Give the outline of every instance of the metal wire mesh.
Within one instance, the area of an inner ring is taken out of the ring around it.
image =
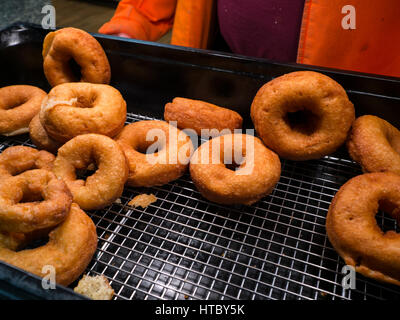
[[[343,262],[331,246],[325,232],[325,218],[332,198],[341,185],[350,178],[361,173],[358,165],[348,159],[328,156],[320,160],[302,162],[282,161],[282,175],[273,193],[252,206],[224,206],[212,203],[204,199],[195,188],[188,173],[177,180],[160,187],[144,188],[125,188],[121,200],[102,210],[88,213],[96,224],[99,241],[98,249],[86,272],[92,275],[102,274],[107,277],[115,291],[115,299],[394,299],[400,297],[400,291],[398,287],[380,283],[357,274],[356,289],[346,290],[341,286]],[[153,193],[158,200],[146,208],[134,208],[126,205],[132,198],[140,193]],[[29,138],[25,135],[0,140],[0,151],[11,145],[31,145]],[[381,213],[377,215],[378,224],[384,229],[398,229],[394,220]],[[150,118],[129,113],[127,123]]]

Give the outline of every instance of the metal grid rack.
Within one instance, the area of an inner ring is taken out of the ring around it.
[[[361,173],[359,166],[348,159],[328,156],[320,160],[303,162],[282,161],[282,176],[272,194],[251,206],[223,206],[206,201],[196,189],[188,173],[179,179],[160,187],[144,188],[125,188],[120,203],[115,203],[105,209],[88,213],[96,224],[99,241],[98,249],[87,270],[90,275],[103,274],[108,278],[115,291],[115,299],[396,299],[400,298],[400,289],[395,286],[380,283],[357,274],[356,289],[347,291],[341,286],[343,261],[331,246],[325,232],[325,219],[331,200],[340,186],[350,178]],[[126,204],[135,196],[142,193],[153,193],[159,200],[144,209],[131,207]],[[27,135],[0,140],[0,151],[11,145],[32,145]],[[383,229],[397,229],[396,221],[379,212],[376,219]],[[129,113],[127,123],[150,118]]]

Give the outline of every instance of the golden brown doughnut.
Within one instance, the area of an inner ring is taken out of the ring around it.
[[[172,103],[168,103],[165,105],[164,118],[167,121],[177,121],[177,127],[181,129],[194,129],[198,135],[201,135],[201,129],[215,129],[219,132],[225,129],[230,131],[230,133],[234,133],[234,130],[242,128],[243,119],[238,113],[232,110],[224,108],[202,101],[178,97],[173,99]],[[210,132],[210,136],[215,136],[220,135],[217,133]]]
[[[49,83],[52,87],[64,83],[82,81],[92,83],[107,84],[110,82],[111,72],[110,66],[106,55],[103,49],[97,40],[87,32],[79,29],[69,27],[48,33],[44,40],[42,53],[44,61],[43,66],[45,75]],[[72,70],[69,64],[70,60],[74,60],[79,65],[80,69],[81,77],[77,77]]]
[[[259,139],[250,135],[242,134],[226,134],[212,139],[202,144],[194,153],[190,161],[190,171],[191,177],[197,188],[204,197],[211,201],[222,204],[245,204],[250,205],[254,203],[270,193],[280,178],[281,166],[279,158],[276,154],[265,147]],[[236,170],[231,170],[230,165],[237,166]]]
[[[383,232],[377,224],[375,216],[379,209],[383,210],[398,220],[400,211],[400,176],[390,172],[382,173],[369,173],[357,176],[351,179],[340,188],[331,203],[328,213],[326,223],[327,234],[331,243],[335,249],[344,260],[346,264],[354,267],[357,272],[374,279],[400,285],[400,235],[394,231]]]
[[[42,150],[46,150],[52,153],[57,153],[58,148],[63,144],[49,137],[49,135],[41,124],[39,114],[37,114],[32,120],[29,125],[29,130],[30,138],[37,148]]]
[[[164,121],[152,120],[147,120],[128,124],[115,139],[121,145],[129,164],[129,176],[127,181],[127,185],[136,187],[145,186],[163,185],[182,176],[187,169],[190,157],[193,151],[193,145],[189,136],[182,131]],[[150,146],[157,146],[157,152],[150,155],[145,153]],[[152,156],[160,160],[158,164],[153,160]],[[163,139],[157,137],[163,135]],[[151,134],[155,134],[154,138]]]
[[[251,117],[257,132],[265,144],[283,158],[294,160],[306,160],[320,158],[333,152],[345,142],[348,132],[355,117],[355,113],[353,105],[348,98],[346,92],[336,81],[320,73],[309,71],[299,71],[287,74],[274,79],[263,86],[256,95],[251,106]]]
[[[364,172],[372,172],[391,171],[400,174],[400,131],[388,122],[375,116],[369,115],[359,117],[355,120],[352,126],[347,143],[348,151],[352,159],[360,164]]]
[[[123,188],[128,176],[128,168],[126,159],[122,150],[118,144],[112,139],[106,136],[95,134],[88,134],[75,137],[61,147],[55,160],[53,170],[57,177],[64,180],[72,192],[74,200],[81,208],[87,210],[100,209],[112,203],[122,195]],[[76,169],[87,169],[90,164],[96,164],[97,170],[85,180],[77,179],[76,174]]]
[[[88,265],[92,258],[97,248],[97,239],[96,228],[92,220],[81,210],[77,204],[73,203],[69,212],[64,222],[63,222],[49,234],[49,240],[47,244],[33,249],[22,250],[17,252],[7,247],[0,247],[0,260],[42,277],[47,275],[46,270],[42,267],[49,266],[54,267],[57,284],[68,285],[74,281],[81,275]]]
[[[108,85],[85,83],[66,83],[57,86],[52,89],[44,100],[39,114],[41,123],[50,137],[61,142],[65,142],[78,135],[90,133],[96,133],[112,137],[118,134],[124,126],[127,110],[125,101],[118,90]]]
[[[8,177],[14,176],[19,174],[25,171],[35,169],[42,169],[52,171],[55,156],[45,151],[39,151],[33,148],[25,146],[12,146],[4,150],[0,155],[0,179],[2,180]]]
[[[32,119],[40,110],[41,104],[47,93],[37,87],[26,85],[14,85],[0,88],[0,134],[10,136],[27,133],[29,124]]]
[[[40,169],[35,169],[24,172],[16,176],[7,178],[1,181],[0,186],[0,231],[15,232],[21,232],[25,233],[54,226],[63,221],[69,211],[72,201],[72,196],[65,183],[57,178],[52,172]]]

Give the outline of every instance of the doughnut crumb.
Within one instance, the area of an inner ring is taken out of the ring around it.
[[[111,300],[114,294],[114,291],[110,285],[107,278],[103,275],[93,276],[84,275],[82,279],[80,280],[78,284],[73,290],[78,293],[86,296],[94,300]]]
[[[157,197],[154,196],[154,194],[140,194],[136,196],[128,203],[129,206],[146,208],[148,206],[152,203],[156,202],[157,201]]]

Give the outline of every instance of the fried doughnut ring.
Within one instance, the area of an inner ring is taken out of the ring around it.
[[[72,139],[65,144],[58,150],[58,154],[55,160],[53,170],[57,177],[64,180],[72,192],[74,200],[83,210],[90,210],[103,208],[113,202],[121,196],[125,182],[128,176],[128,168],[126,159],[123,152],[118,144],[112,139],[106,136],[95,134],[79,135]],[[76,169],[86,169],[91,164],[95,164],[98,168],[95,173],[88,177],[85,181],[76,177]]]
[[[14,85],[0,88],[0,134],[10,136],[27,133],[29,124],[32,119],[40,110],[41,104],[47,93],[37,87],[26,85]]]
[[[96,228],[92,220],[81,210],[77,204],[73,203],[65,221],[52,231],[50,232],[48,243],[40,247],[16,252],[10,248],[4,247],[0,247],[0,260],[30,272],[39,276],[44,276],[43,266],[51,266],[55,268],[56,283],[67,286],[78,278],[84,271],[91,260],[97,248],[97,239]]]
[[[40,169],[26,171],[17,176],[8,178],[1,182],[0,187],[0,231],[17,232],[21,232],[25,233],[54,226],[63,221],[69,211],[72,200],[72,196],[65,183],[57,178],[52,172]],[[43,201],[38,200],[43,197]]]
[[[46,151],[39,151],[33,148],[25,146],[12,146],[4,150],[0,155],[0,179],[2,179],[13,176],[17,175],[25,171],[35,169],[42,169],[52,171],[55,156]]]
[[[39,114],[37,114],[32,120],[29,125],[29,130],[30,138],[37,148],[40,149],[46,150],[52,153],[57,153],[57,149],[63,144],[49,137],[49,135],[41,124]]]
[[[64,83],[81,81],[93,83],[106,84],[110,83],[111,71],[110,66],[106,55],[103,49],[97,40],[87,32],[79,29],[69,27],[48,33],[44,40],[42,53],[44,61],[43,66],[45,75],[49,83],[52,87]],[[69,63],[72,59],[80,66],[81,80],[76,77],[70,67]]]
[[[78,135],[90,133],[97,133],[113,137],[121,131],[125,123],[127,110],[125,101],[118,90],[108,85],[85,83],[66,83],[54,87],[43,101],[42,107],[39,114],[41,123],[50,137],[61,142],[65,142]]]
[[[347,143],[348,151],[352,159],[360,164],[364,172],[370,172],[391,171],[400,174],[400,131],[385,120],[371,115],[366,115],[358,118],[354,121]]]
[[[197,188],[204,197],[211,201],[222,204],[244,204],[251,205],[270,193],[280,178],[281,168],[279,157],[273,152],[266,148],[258,138],[245,134],[227,134],[212,139],[202,144],[194,153],[190,161],[190,171],[191,177]],[[230,164],[237,165],[236,171],[230,168]],[[224,158],[228,160],[229,164],[225,164]]]
[[[129,176],[127,181],[127,185],[135,187],[144,186],[148,187],[156,185],[163,185],[182,176],[187,169],[190,157],[193,151],[193,145],[189,136],[182,131],[164,121],[152,120],[144,120],[127,125],[115,139],[121,145],[129,164]],[[147,149],[152,146],[156,146],[157,151],[151,155],[159,159],[159,162],[150,160],[149,154],[145,154]]]
[[[354,107],[348,98],[344,89],[332,79],[320,73],[308,71],[300,71],[287,74],[274,79],[263,86],[256,95],[251,106],[251,116],[256,130],[266,146],[278,153],[281,157],[292,160],[301,160],[318,159],[333,152],[345,142],[348,132],[355,117]]]
[[[384,232],[378,227],[375,216],[379,208],[388,213],[396,219],[400,216],[400,176],[391,172],[381,172],[379,173],[368,173],[352,178],[340,188],[330,205],[326,222],[326,228],[329,239],[335,249],[348,265],[354,266],[357,272],[374,279],[400,285],[400,235],[392,230]]]
[[[177,127],[181,129],[194,129],[198,135],[201,135],[201,129],[215,129],[220,132],[225,129],[229,129],[232,134],[234,130],[242,128],[243,119],[238,113],[232,110],[224,108],[202,101],[176,97],[172,102],[165,105],[164,118],[167,121],[177,121]],[[216,136],[220,134],[211,134],[214,132],[210,132],[211,136]]]

